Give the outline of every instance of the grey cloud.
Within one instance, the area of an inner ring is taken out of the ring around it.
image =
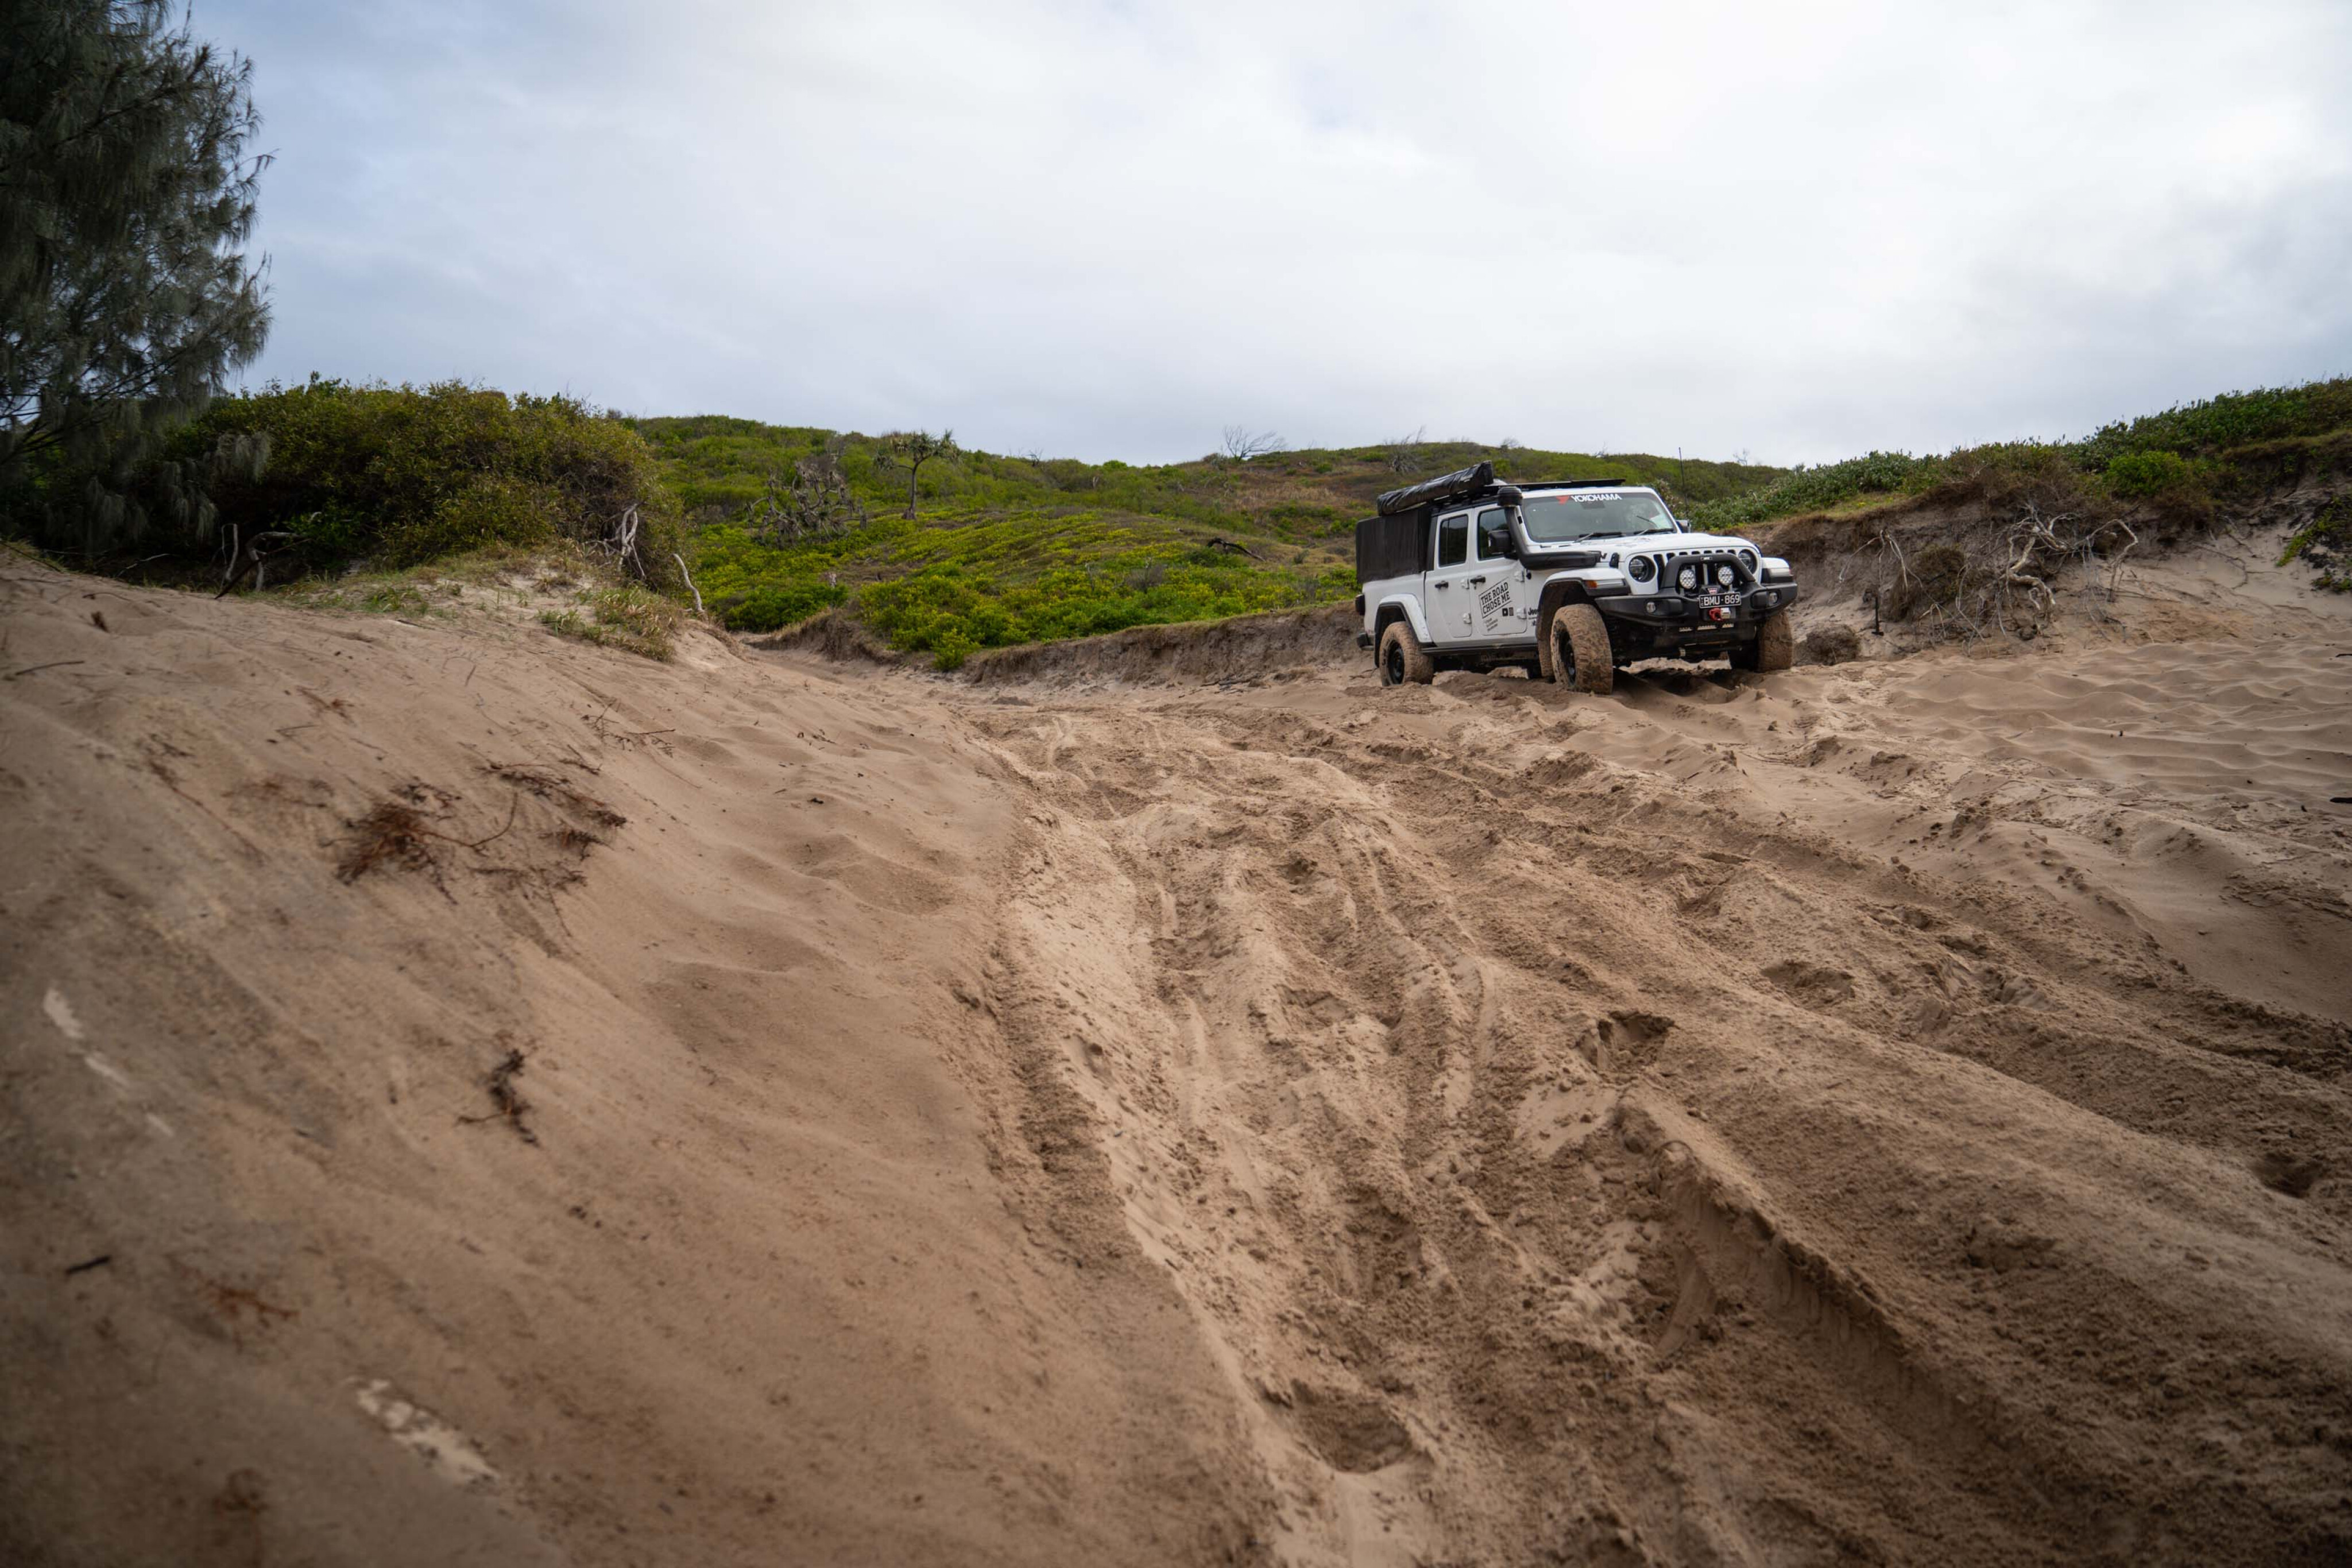
[[[2352,314],[2340,286],[2352,235],[2352,110],[2336,89],[2352,61],[2352,24],[2336,4],[1940,7],[1543,6],[747,5],[328,7],[249,1],[205,6],[199,30],[255,57],[267,141],[284,155],[265,185],[262,242],[274,255],[278,327],[259,374],[470,378],[655,412],[719,412],[852,428],[951,424],[977,444],[1150,460],[1197,455],[1237,419],[1314,443],[1361,443],[1423,423],[1446,434],[1818,461],[1857,450],[2068,432],[2209,391],[2352,371]]]

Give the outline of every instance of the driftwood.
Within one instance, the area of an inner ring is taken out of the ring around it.
[[[614,534],[606,544],[616,563],[625,568],[634,564],[636,574],[642,581],[647,575],[643,560],[637,549],[641,521],[639,507],[632,503],[616,522]]]
[[[298,535],[287,530],[268,530],[258,532],[240,543],[233,527],[231,539],[231,559],[224,585],[215,598],[224,597],[237,587],[247,575],[253,575],[257,592],[265,585],[267,559],[283,549],[297,540]]]
[[[705,616],[704,602],[698,588],[694,583],[682,554],[673,551],[674,558],[678,562],[684,580],[693,595],[698,618]]]

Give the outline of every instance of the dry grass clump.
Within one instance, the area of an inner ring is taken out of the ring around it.
[[[643,587],[632,584],[580,594],[580,607],[541,612],[539,620],[557,634],[664,661],[673,657],[674,638],[686,622],[681,607]]]
[[[269,591],[272,601],[310,609],[351,611],[406,616],[446,616],[463,604],[478,604],[486,599],[520,601],[524,587],[559,588],[574,586],[586,558],[580,546],[562,539],[533,549],[501,543],[404,568],[352,570],[334,576],[310,576]]]

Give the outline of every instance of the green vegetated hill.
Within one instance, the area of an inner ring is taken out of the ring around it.
[[[583,590],[575,634],[653,647],[661,640],[637,624],[688,591],[682,561],[712,613],[737,629],[770,632],[837,605],[884,642],[951,669],[977,649],[1344,600],[1353,593],[1352,528],[1381,490],[1488,458],[1510,478],[1603,477],[1656,485],[1702,527],[1753,533],[1790,554],[1889,546],[1892,528],[1997,534],[2032,507],[2074,517],[2063,546],[2103,554],[2154,517],[2159,535],[2256,515],[2271,497],[2290,497],[2288,557],[2303,556],[2324,586],[2352,590],[2352,378],[2221,395],[2103,428],[2081,442],[1992,444],[1929,457],[1876,451],[1842,463],[1790,469],[1626,455],[1580,455],[1454,443],[1406,443],[1142,466],[952,450],[923,458],[919,442],[717,417],[628,419],[562,398],[523,397],[454,382],[421,388],[313,380],[219,400],[121,483],[122,525],[109,549],[44,535],[44,496],[85,482],[75,471],[31,475],[0,527],[98,569],[215,587],[236,549],[267,543],[269,565],[249,580],[366,605],[411,603],[415,586],[393,580],[462,556],[478,565],[554,549],[611,582]]]
[[[1762,486],[1702,500],[1692,515],[1701,528],[1787,534],[1800,524],[1850,519],[1852,538],[1862,538],[1872,518],[1946,500],[2072,512],[2094,519],[2136,509],[2152,514],[2166,529],[2209,525],[2226,509],[2305,477],[2352,476],[2352,376],[2294,386],[2227,393],[2105,426],[2083,441],[1993,443],[1929,456],[1879,451],[1834,464],[1792,469]],[[2339,493],[2304,522],[2288,542],[2284,559],[2311,559],[2322,587],[2352,591],[2352,493]]]
[[[635,420],[687,514],[694,580],[712,612],[738,630],[770,631],[845,603],[879,637],[951,669],[977,649],[1342,600],[1353,596],[1353,528],[1381,491],[1486,459],[1513,478],[1609,477],[1656,485],[1684,504],[1727,499],[1785,476],[1774,467],[1627,455],[1594,455],[1446,443],[1291,452],[1151,466],[961,452],[920,464],[917,516],[908,519],[909,468],[891,440],[709,416]]]

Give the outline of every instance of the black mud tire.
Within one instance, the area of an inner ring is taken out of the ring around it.
[[[1796,647],[1792,614],[1786,609],[1766,615],[1760,622],[1755,642],[1742,644],[1731,651],[1731,664],[1736,669],[1763,673],[1786,671],[1794,665]]]
[[[1436,673],[1433,659],[1415,636],[1409,622],[1401,618],[1391,622],[1381,633],[1377,661],[1382,685],[1429,685]]]
[[[1613,688],[1613,659],[1607,627],[1599,612],[1588,603],[1563,604],[1555,613],[1549,630],[1549,662],[1554,681],[1564,683],[1571,676],[1578,689],[1595,695],[1608,695]]]

